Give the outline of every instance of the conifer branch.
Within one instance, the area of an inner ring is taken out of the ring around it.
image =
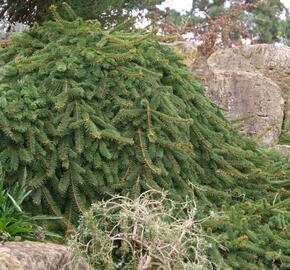
[[[154,141],[156,140],[156,135],[152,126],[151,111],[151,109],[149,105],[147,105],[147,110],[146,108],[147,116],[148,132],[148,136],[149,140],[153,142]]]
[[[49,8],[52,15],[55,21],[60,23],[64,21],[63,19],[57,11],[57,7],[55,5],[51,5],[50,8]]]
[[[128,19],[124,21],[124,22],[117,25],[110,30],[109,29],[109,34],[111,34],[115,32],[123,30],[128,28],[128,26],[132,26],[136,20],[136,17],[132,17]]]
[[[151,171],[155,174],[159,174],[161,173],[161,169],[152,165],[151,164],[147,159],[146,157],[145,150],[142,140],[142,132],[140,128],[138,128],[138,133],[139,143],[141,150],[143,158],[145,163]]]
[[[131,165],[129,165],[124,175],[124,176],[121,177],[121,181],[124,181],[128,175],[131,169]]]
[[[16,42],[12,41],[0,41],[0,47],[5,47],[17,44]]]
[[[70,5],[69,5],[65,2],[62,3],[62,4],[66,11],[70,17],[71,20],[73,20],[77,19],[77,16],[73,9],[72,9]]]
[[[72,198],[76,205],[79,212],[82,213],[83,213],[83,209],[79,200],[75,185],[74,183],[71,183],[71,190],[73,198]]]
[[[182,118],[168,115],[154,110],[152,110],[153,113],[161,118],[162,118],[168,121],[176,123],[184,123],[189,124],[189,125],[193,123],[193,120],[191,118],[187,119]]]
[[[137,78],[142,77],[144,76],[143,72],[141,70],[137,71],[132,71],[126,68],[118,68],[118,70],[120,73],[121,74],[127,77]]]
[[[151,32],[140,37],[132,41],[133,46],[134,45],[137,45],[151,38],[158,33],[158,28],[156,28],[158,27],[154,28]]]
[[[128,58],[133,58],[135,55],[137,51],[136,49],[132,49],[128,51],[128,52],[116,54],[106,54],[105,57],[116,60],[122,60]]]
[[[82,147],[81,136],[80,132],[81,133],[79,126],[76,130],[76,148],[78,153],[81,153],[82,151]],[[79,104],[76,100],[75,102],[75,106],[76,118],[76,122],[79,122],[80,120],[80,113]]]

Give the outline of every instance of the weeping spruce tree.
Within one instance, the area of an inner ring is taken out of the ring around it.
[[[122,30],[122,24],[110,30],[102,30],[97,20],[85,21],[75,17],[71,9],[67,8],[72,20],[66,21],[53,9],[54,21],[45,22],[43,26],[36,25],[24,33],[16,35],[6,42],[1,42],[0,59],[1,64],[0,103],[0,160],[4,169],[6,185],[13,185],[26,169],[29,188],[33,190],[26,206],[35,212],[49,212],[67,217],[64,222],[68,225],[95,200],[106,198],[108,193],[120,193],[134,196],[150,188],[167,190],[175,200],[185,200],[193,191],[197,200],[200,218],[207,216],[212,212],[218,213],[220,219],[208,219],[202,224],[207,234],[212,234],[220,243],[213,242],[208,252],[217,269],[290,269],[290,226],[289,199],[290,171],[289,164],[278,155],[261,150],[250,140],[236,133],[217,107],[204,96],[203,89],[182,63],[180,58],[167,47],[159,44],[152,33],[139,32],[127,33]]]

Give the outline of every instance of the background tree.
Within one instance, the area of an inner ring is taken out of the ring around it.
[[[136,0],[65,0],[76,11],[77,15],[85,19],[98,19],[105,28],[123,21],[134,14],[140,18],[146,17],[154,21],[157,21],[159,26],[164,34],[175,32],[182,33],[180,34],[191,32],[197,40],[201,40],[205,48],[210,47],[214,48],[217,43],[227,46],[234,44],[239,43],[242,38],[247,38],[252,37],[252,41],[258,43],[286,42],[288,38],[289,27],[289,12],[280,0],[196,0],[192,1],[192,9],[184,15],[172,10],[160,11],[157,6],[166,0],[146,0],[142,1]],[[10,24],[17,22],[23,23],[31,25],[35,22],[41,22],[51,19],[48,9],[50,5],[54,4],[58,7],[62,16],[66,16],[61,4],[64,0],[0,0],[0,18],[6,18]],[[206,49],[207,52],[213,49]]]
[[[252,43],[265,43],[282,42],[286,43],[289,35],[289,12],[280,0],[233,0],[229,1],[223,0],[197,0],[192,2],[192,10],[183,15],[175,11],[168,11],[161,25],[162,30],[164,34],[171,33],[187,34],[190,33],[192,38],[196,41],[201,43],[201,47],[205,54],[211,53],[218,46],[230,47],[234,44],[241,44],[242,40],[248,39]]]
[[[265,0],[267,1],[259,0],[251,0],[246,1],[256,5],[256,8],[246,17],[248,21],[249,27],[254,38],[256,42],[261,43],[270,43],[287,39],[287,34],[289,26],[287,24],[287,20],[289,20],[289,12],[282,2],[279,0]],[[285,19],[282,17],[286,17]]]
[[[244,23],[256,42],[263,43],[269,43],[277,41],[281,41],[281,39],[286,37],[287,28],[285,29],[287,18],[289,16],[288,11],[284,4],[279,0],[233,0],[229,1],[221,0],[216,0],[212,1],[208,0],[199,0],[193,2],[192,10],[189,14],[194,17],[196,22],[201,16],[196,14],[203,14],[205,18],[210,17],[213,21],[228,13],[236,6],[244,7],[243,12],[238,13],[230,12],[237,18],[233,18],[237,21],[242,19],[243,23]]]
[[[246,38],[251,40],[251,36],[249,32],[247,21],[245,16],[256,6],[245,1],[212,1],[214,2],[201,0],[199,1],[194,1],[193,4],[192,10],[183,16],[176,12],[169,12],[163,21],[161,25],[164,34],[170,33],[189,34],[192,39],[199,44],[199,48],[202,55],[210,55],[218,46],[231,47],[233,44],[238,45],[242,43],[242,39]]]
[[[85,19],[97,19],[105,26],[106,26],[118,23],[129,17],[132,13],[132,11],[139,12],[140,16],[144,9],[151,10],[164,1],[165,0],[146,0],[142,1],[136,0],[104,0],[100,1],[96,0],[67,0],[66,2],[73,8],[77,15]],[[62,4],[63,0],[29,0],[25,1],[21,0],[0,0],[0,18],[4,18],[8,19],[9,23],[13,23],[18,22],[31,25],[35,22],[42,22],[51,18],[50,12],[48,12],[48,9],[52,4],[58,7],[62,16],[66,16],[61,4]]]

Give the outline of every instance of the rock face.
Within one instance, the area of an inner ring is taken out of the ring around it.
[[[237,53],[240,53],[243,57],[249,61],[251,65],[255,67],[257,70],[277,83],[281,88],[283,92],[287,92],[289,90],[290,80],[290,48],[287,46],[279,44],[275,44],[271,45],[267,44],[258,44],[260,45],[255,45],[232,49]]]
[[[230,119],[242,119],[240,125],[245,133],[258,139],[258,140],[271,146],[276,145],[282,130],[282,138],[290,138],[290,47],[279,44],[261,44],[249,46],[243,46],[223,49],[219,49],[208,58],[198,56],[196,46],[191,42],[175,42],[170,45],[178,52],[185,56],[185,63],[200,79],[206,89],[206,93],[214,103],[225,109]]]
[[[244,130],[248,135],[260,138],[262,142],[269,144],[273,144],[277,143],[280,134],[283,121],[284,109],[284,102],[281,89],[275,82],[261,73],[241,54],[239,50],[227,49],[220,50],[210,56],[207,62],[210,71],[212,75],[209,80],[207,93],[213,101],[228,111],[228,116],[232,119],[237,119],[246,117],[247,119],[244,123]]]
[[[29,242],[5,242],[4,244],[0,244],[0,270],[70,270],[69,261],[69,255],[67,247],[60,245],[52,244],[48,244]],[[74,269],[85,270],[89,269],[83,264],[74,267]]]
[[[278,141],[281,131],[283,120],[286,120],[290,113],[290,105],[287,96],[290,84],[290,48],[282,45],[271,45],[262,44],[249,46],[221,49],[212,54],[208,59],[200,59],[191,64],[190,68],[201,77],[206,87],[208,96],[217,104],[226,110],[228,115],[232,119],[245,118],[243,130],[248,135],[258,138],[263,142],[270,145],[275,145]]]

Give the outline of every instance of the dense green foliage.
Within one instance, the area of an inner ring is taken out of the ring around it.
[[[208,219],[203,225],[208,234],[213,234],[226,249],[213,242],[209,252],[218,269],[289,269],[290,261],[289,164],[280,155],[259,149],[252,141],[235,132],[219,110],[204,96],[203,89],[175,53],[152,38],[152,33],[126,33],[118,26],[110,30],[102,30],[98,21],[85,21],[81,19],[64,20],[54,11],[55,21],[50,21],[11,38],[0,51],[1,75],[0,92],[0,157],[5,173],[5,183],[13,186],[26,167],[29,190],[32,189],[28,205],[32,211],[45,212],[49,210],[57,215],[65,215],[68,223],[97,199],[105,198],[108,193],[120,193],[134,196],[150,188],[167,190],[175,200],[183,200],[194,191],[197,201],[200,217],[206,217],[214,211],[221,219]],[[67,8],[73,18],[74,12]]]

